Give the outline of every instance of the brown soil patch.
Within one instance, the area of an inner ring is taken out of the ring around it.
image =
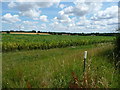
[[[18,32],[10,32],[10,34],[32,34],[36,35],[34,34],[41,35],[51,35],[48,33],[30,33]]]

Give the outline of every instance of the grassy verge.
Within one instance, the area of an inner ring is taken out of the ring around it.
[[[80,87],[95,87],[114,88],[119,87],[118,81],[119,75],[117,71],[115,70],[114,65],[108,61],[108,57],[109,53],[106,53],[106,55],[100,54],[106,52],[108,52],[114,48],[111,44],[101,44],[97,45],[93,45],[79,46],[75,46],[64,48],[60,48],[45,50],[36,50],[12,52],[3,53],[3,88],[49,88],[53,88],[58,87],[56,88]],[[83,55],[85,50],[89,51],[88,52],[87,67],[86,73],[87,74],[83,75]],[[88,82],[87,84],[85,81],[86,79]],[[78,82],[78,84],[77,85],[74,83]]]

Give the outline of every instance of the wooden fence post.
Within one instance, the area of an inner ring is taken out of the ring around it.
[[[87,51],[85,51],[84,54],[84,61],[83,72],[85,72],[86,68],[86,63],[87,55]]]

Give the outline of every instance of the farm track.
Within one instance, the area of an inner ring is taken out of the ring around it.
[[[29,34],[34,35],[51,35],[48,33],[22,33],[12,32],[9,34],[24,34],[24,35],[26,34],[31,35]]]

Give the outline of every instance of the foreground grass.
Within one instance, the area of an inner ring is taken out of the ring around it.
[[[117,71],[115,70],[114,65],[114,64],[109,62],[108,57],[111,54],[107,53],[108,54],[104,55],[101,53],[113,51],[112,50],[113,46],[110,44],[101,44],[97,45],[91,45],[71,47],[64,48],[60,48],[45,50],[36,50],[12,52],[3,53],[3,88],[50,88],[56,88],[54,87],[61,88],[66,88],[71,86],[74,81],[74,78],[72,74],[70,73],[74,73],[79,80],[83,79],[83,55],[85,50],[89,51],[88,52],[88,56],[87,63],[89,63],[90,67],[90,69],[87,69],[86,73],[87,72],[89,71],[90,79],[86,79],[92,83],[95,83],[95,86],[92,87],[97,87],[114,88],[119,87],[119,83],[118,85],[119,79],[119,75]],[[91,61],[91,64],[88,62]],[[111,59],[113,59],[112,57],[111,55]],[[82,83],[84,82],[80,82],[78,83]]]

